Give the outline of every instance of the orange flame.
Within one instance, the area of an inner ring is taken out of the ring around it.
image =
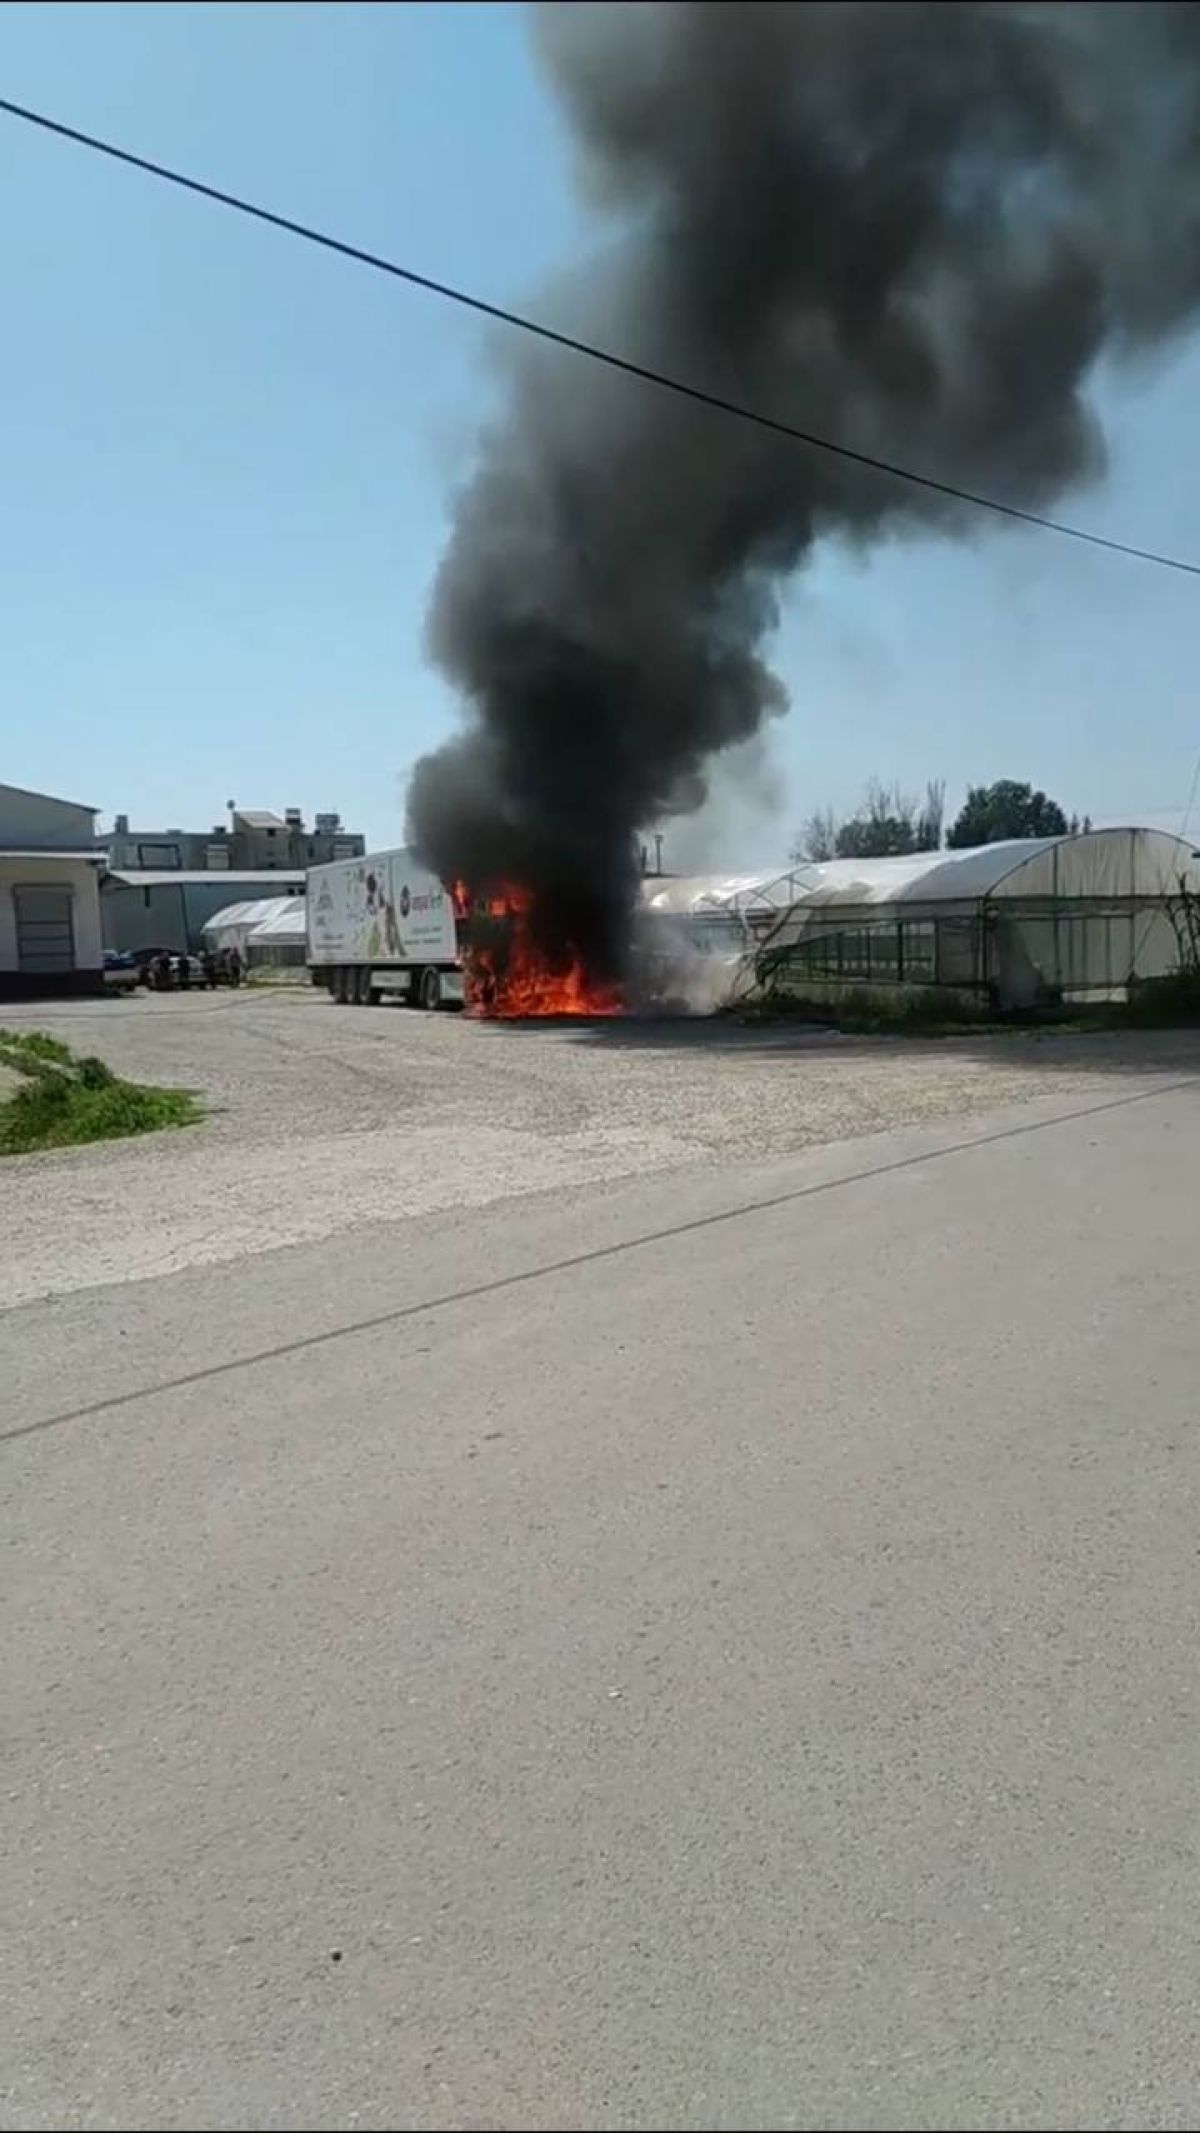
[[[466,957],[467,999],[470,1013],[488,1019],[619,1016],[625,1008],[617,987],[592,979],[577,956],[564,966],[552,965],[533,941],[529,921],[529,897],[524,891],[506,885],[501,892],[488,895],[483,907],[491,919],[505,921],[504,943],[496,948],[480,944],[469,950]]]

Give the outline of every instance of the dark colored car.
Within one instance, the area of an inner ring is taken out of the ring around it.
[[[132,954],[108,950],[104,954],[104,979],[106,987],[116,990],[132,990],[141,982],[141,972],[137,962]]]

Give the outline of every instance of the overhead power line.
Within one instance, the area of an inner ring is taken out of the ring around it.
[[[264,224],[518,330],[725,415],[905,483],[1022,523],[1159,567],[1200,577],[1200,563],[1127,543],[939,479],[802,428],[574,336],[227,191],[1,96],[0,111],[25,123]]]

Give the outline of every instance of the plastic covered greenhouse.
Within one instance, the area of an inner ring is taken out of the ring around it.
[[[643,896],[647,912],[685,927],[694,945],[708,952],[742,957],[745,983],[780,990],[867,986],[944,987],[1005,1009],[1052,1000],[1122,996],[1132,980],[1161,975],[1179,965],[1189,922],[1189,899],[1200,896],[1200,857],[1188,842],[1156,829],[1124,828],[897,857],[797,865],[783,872],[645,882]]]
[[[248,964],[304,963],[306,952],[306,898],[302,895],[293,895],[233,903],[216,912],[203,927],[205,946],[215,949],[236,948]]]

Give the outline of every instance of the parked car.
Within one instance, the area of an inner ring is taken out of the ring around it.
[[[209,983],[203,959],[198,955],[160,947],[135,949],[128,958],[137,968],[137,980],[152,990],[166,990],[200,988]]]
[[[135,989],[141,981],[141,971],[133,955],[109,950],[104,952],[104,980],[106,988],[116,991],[126,991]]]
[[[169,960],[174,951],[160,947],[138,947],[129,953],[129,960],[136,966],[139,976],[139,982],[147,985],[151,983],[155,966],[165,956]]]
[[[180,989],[204,988],[208,983],[208,978],[202,961],[198,955],[178,953],[172,956],[172,983]]]

